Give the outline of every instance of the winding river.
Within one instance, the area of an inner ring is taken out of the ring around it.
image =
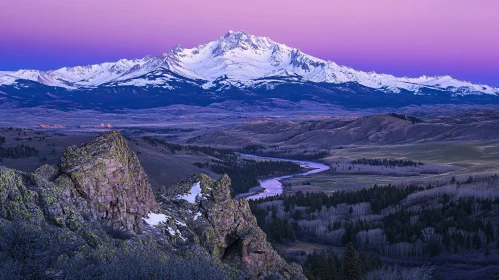
[[[281,180],[300,176],[304,176],[321,172],[328,170],[330,167],[327,165],[315,162],[298,160],[286,159],[280,158],[264,157],[247,154],[239,154],[244,158],[261,160],[280,161],[292,162],[298,164],[302,167],[310,170],[306,172],[275,177],[264,179],[259,180],[259,186],[251,189],[250,192],[238,195],[236,198],[242,198],[244,197],[249,200],[253,200],[277,195],[282,194],[283,190],[283,186]]]

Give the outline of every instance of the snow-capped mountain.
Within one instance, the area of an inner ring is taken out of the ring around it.
[[[34,81],[48,86],[59,87],[74,90],[101,87],[127,86],[164,88],[174,90],[179,82],[207,89],[230,87],[243,88],[271,88],[277,84],[310,82],[335,84],[354,83],[370,88],[386,92],[396,93],[404,90],[418,94],[423,89],[428,89],[449,92],[456,95],[483,94],[499,95],[499,89],[491,86],[473,84],[469,82],[456,80],[449,76],[431,77],[424,76],[417,78],[397,77],[390,75],[359,71],[308,55],[295,48],[274,42],[269,38],[252,35],[242,32],[230,32],[214,41],[191,49],[185,49],[178,45],[172,50],[159,56],[148,56],[141,59],[123,60],[113,63],[105,63],[85,66],[67,67],[52,71],[22,70],[11,72],[0,72],[0,85],[8,85],[15,86],[21,80]]]

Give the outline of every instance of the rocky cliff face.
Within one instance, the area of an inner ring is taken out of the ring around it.
[[[206,248],[209,252],[224,262],[250,272],[253,277],[260,279],[271,277],[282,279],[297,279],[304,278],[299,265],[293,264],[289,265],[282,259],[266,240],[266,235],[258,226],[255,218],[251,212],[248,202],[244,199],[240,200],[231,199],[230,188],[230,178],[226,175],[217,181],[213,180],[206,175],[196,175],[172,188],[167,189],[161,197],[163,210],[176,222],[164,223],[167,228],[166,232],[172,232],[174,236],[182,236],[183,240],[191,239]],[[174,220],[182,217],[182,221]]]
[[[79,147],[72,146],[67,149],[59,166],[44,165],[31,174],[0,167],[0,224],[12,221],[24,221],[32,223],[41,223],[58,228],[74,238],[84,240],[91,248],[109,247],[114,245],[113,238],[105,234],[104,228],[126,231],[135,235],[129,242],[148,240],[171,251],[181,250],[192,250],[199,247],[204,248],[212,257],[241,271],[253,278],[302,279],[301,266],[287,264],[273,249],[258,226],[246,200],[233,200],[230,195],[230,180],[226,175],[216,182],[205,175],[196,175],[174,187],[162,190],[158,195],[159,204],[157,203],[151,187],[136,155],[130,150],[126,141],[118,132],[114,131],[96,138],[89,144]]]
[[[61,160],[60,172],[68,176],[74,184],[75,190],[80,196],[88,201],[93,214],[100,219],[108,221],[113,228],[121,228],[139,233],[143,226],[142,217],[146,216],[150,211],[156,211],[158,208],[146,175],[136,155],[129,149],[127,141],[116,130],[98,137],[87,145],[80,147],[71,146],[66,150]]]
[[[69,147],[61,160],[60,166],[45,165],[39,168],[33,173],[26,173],[11,169],[0,167],[0,218],[12,221],[17,221],[21,220],[38,223],[48,223],[75,233],[85,240],[90,246],[95,247],[102,242],[96,233],[101,226],[134,233],[140,233],[144,225],[142,218],[147,216],[150,211],[156,211],[158,207],[145,173],[141,166],[137,157],[130,150],[125,139],[117,132],[111,132],[97,138],[87,145],[80,147]]]

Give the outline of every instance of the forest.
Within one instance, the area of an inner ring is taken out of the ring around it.
[[[5,137],[1,136],[0,137],[0,163],[2,160],[2,158],[25,158],[34,156],[38,156],[39,152],[36,148],[26,145],[21,144],[14,147],[10,147],[4,148],[3,145],[6,141]]]
[[[367,252],[357,252],[352,243],[349,243],[343,255],[341,255],[331,250],[324,250],[310,254],[302,264],[303,269],[305,274],[308,279],[319,280],[357,280],[361,279],[366,280],[386,280],[390,279],[397,280],[401,279],[408,280],[428,280],[432,279],[432,272],[435,267],[424,267],[407,268],[388,266],[384,265],[378,256],[373,255]]]
[[[315,252],[308,256],[306,260],[302,265],[306,276],[309,279],[320,279],[343,280],[341,279],[354,280],[361,279],[361,277],[366,275],[370,272],[378,269],[382,267],[382,264],[379,258],[374,257],[368,253],[357,253],[352,243],[349,243],[346,248],[345,252],[342,256],[332,251],[325,250],[320,252]]]
[[[390,259],[423,260],[430,261],[434,258],[455,255],[480,254],[484,259],[494,263],[499,247],[499,191],[499,177],[495,176],[479,176],[457,179],[453,177],[449,179],[423,185],[375,185],[369,188],[353,191],[338,191],[329,195],[322,193],[298,193],[294,195],[283,195],[250,201],[250,206],[257,219],[259,225],[267,234],[268,240],[275,243],[299,240],[338,247],[343,247],[351,243],[357,250]]]

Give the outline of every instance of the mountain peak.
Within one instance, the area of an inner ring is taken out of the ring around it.
[[[247,33],[242,30],[238,31],[229,30],[223,37],[228,37],[234,35],[241,35],[243,34],[248,35]]]
[[[486,94],[499,95],[499,89],[490,86],[473,84],[469,82],[456,80],[448,76],[432,77],[423,76],[414,78],[400,77],[372,72],[363,72],[306,54],[297,49],[276,42],[267,37],[254,35],[241,31],[229,31],[224,35],[211,42],[187,50],[179,45],[173,49],[155,58],[149,58],[129,60],[121,60],[115,63],[105,63],[83,67],[64,68],[53,71],[22,70],[15,72],[0,72],[0,85],[16,86],[17,80],[28,80],[51,86],[62,87],[69,89],[88,88],[100,86],[149,86],[173,89],[172,84],[185,78],[191,80],[206,81],[200,86],[204,89],[219,77],[228,76],[242,87],[253,87],[258,79],[271,76],[277,73],[283,73],[287,77],[289,72],[301,77],[300,82],[331,83],[335,84],[356,83],[369,88],[390,92],[408,91],[417,94],[424,88],[461,95],[470,94]],[[171,73],[165,76],[146,75],[167,67]]]
[[[216,56],[235,49],[249,50],[250,49],[256,50],[264,48],[268,48],[277,44],[271,40],[267,37],[262,37],[250,34],[243,31],[239,31],[235,32],[234,31],[230,31],[224,35],[214,42],[216,46],[214,49],[213,54]]]
[[[181,52],[184,48],[179,44],[177,44],[173,50],[174,54],[175,53]]]

